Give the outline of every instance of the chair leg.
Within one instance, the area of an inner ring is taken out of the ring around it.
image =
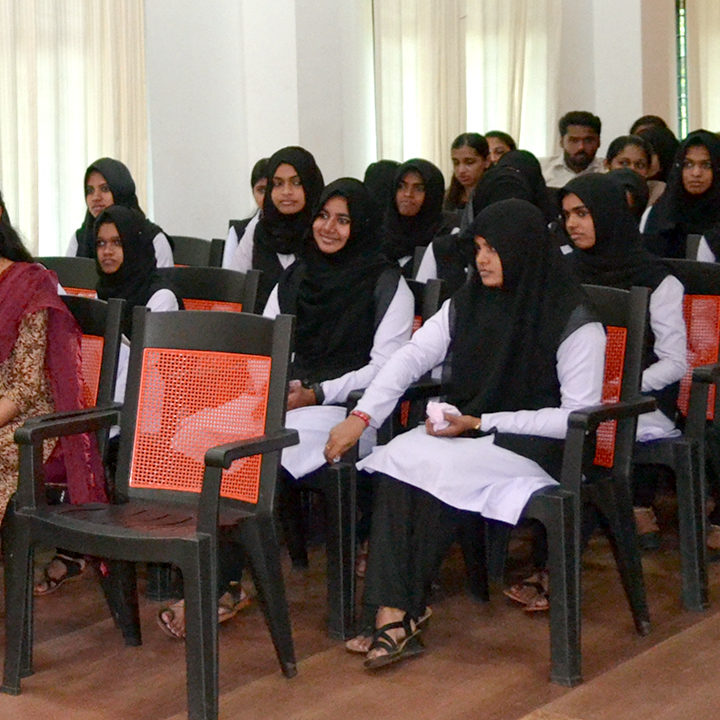
[[[218,575],[217,552],[210,538],[202,538],[195,547],[193,556],[182,564],[185,606],[188,714],[189,720],[216,720],[218,716],[218,639],[217,606],[218,602],[217,579]]]
[[[680,548],[682,573],[682,596],[684,608],[693,611],[704,611],[708,606],[708,587],[705,540],[705,519],[704,460],[701,456],[697,442],[685,440],[673,443],[674,461],[678,507]]]
[[[328,635],[340,639],[349,639],[355,635],[355,576],[354,572],[356,547],[355,528],[356,498],[356,477],[354,468],[345,463],[326,469],[322,490],[325,497],[326,519],[327,593],[328,609]]]
[[[135,564],[127,561],[111,560],[101,560],[98,568],[101,586],[111,613],[116,625],[121,631],[127,646],[138,646],[142,644],[137,591]]]
[[[280,563],[279,550],[272,519],[264,516],[257,516],[241,523],[239,527],[239,532],[253,575],[254,581],[283,674],[289,678],[297,674],[295,656],[282,571]]]
[[[485,540],[486,526],[484,518],[478,513],[464,512],[458,530],[459,540],[464,559],[468,581],[468,589],[472,597],[477,600],[483,602],[489,602],[488,575],[488,569]]]
[[[572,687],[582,682],[581,663],[580,561],[578,503],[573,495],[563,490],[555,488],[544,493],[542,511],[531,515],[544,523],[547,532],[550,603],[550,627],[551,681],[565,686]]]
[[[507,557],[507,552],[511,534],[512,526],[503,522],[490,520],[486,522],[486,540],[488,572],[490,581],[500,583],[504,582],[505,568]]]
[[[610,541],[625,593],[631,609],[636,630],[642,637],[650,633],[650,621],[640,552],[636,534],[629,485],[615,479],[599,481],[592,486],[595,492],[595,501],[608,523],[610,532]]]
[[[17,696],[21,691],[20,679],[33,674],[32,663],[32,602],[33,554],[30,542],[30,529],[28,525],[18,521],[14,513],[14,507],[12,501],[7,510],[3,525],[2,541],[5,563],[4,583],[5,587],[6,619],[5,660],[3,681],[0,691]]]

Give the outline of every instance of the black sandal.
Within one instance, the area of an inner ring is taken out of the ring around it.
[[[57,553],[47,565],[42,569],[43,577],[33,586],[33,595],[37,597],[47,595],[54,592],[67,581],[80,577],[84,572],[87,567],[87,560],[82,557],[73,557]],[[57,576],[50,576],[49,569],[54,563],[63,565],[65,571]]]
[[[425,648],[420,636],[421,631],[417,624],[413,631],[410,616],[406,613],[401,621],[388,623],[375,630],[370,650],[377,649],[387,650],[386,654],[364,660],[364,669],[373,670],[386,666],[423,653]],[[397,628],[405,629],[405,635],[401,640],[396,640],[386,631]]]

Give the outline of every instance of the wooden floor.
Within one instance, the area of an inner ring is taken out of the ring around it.
[[[680,608],[676,540],[668,532],[662,549],[643,558],[654,631],[646,638],[636,637],[605,539],[594,539],[584,558],[583,654],[585,684],[571,690],[549,683],[548,617],[523,613],[494,588],[490,604],[478,604],[465,593],[462,562],[456,552],[448,560],[442,574],[443,597],[435,599],[425,655],[373,675],[363,672],[360,658],[345,652],[342,645],[324,635],[324,555],[321,548],[311,552],[311,569],[303,574],[285,568],[300,673],[290,681],[281,676],[260,611],[255,604],[220,630],[221,718],[239,718],[336,720],[374,719],[451,720],[616,720],[620,718],[670,720],[720,717],[720,684],[716,680],[720,658],[720,566],[711,563],[711,608],[705,613],[687,613]],[[142,720],[180,719],[185,717],[184,645],[164,637],[154,623],[158,605],[141,598],[144,646],[126,649],[110,618],[95,579],[89,574],[36,603],[35,674],[23,681],[23,693],[17,697],[0,695],[0,719],[46,720],[50,718]]]

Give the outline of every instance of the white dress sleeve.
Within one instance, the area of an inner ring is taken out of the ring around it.
[[[428,280],[437,278],[437,264],[435,256],[433,243],[431,242],[424,252],[422,260],[415,279],[420,282],[427,282]]]
[[[174,267],[174,260],[171,246],[166,235],[162,231],[154,236],[153,243],[157,267]]]
[[[653,348],[658,360],[643,371],[641,392],[659,390],[681,379],[686,371],[686,329],[683,313],[683,300],[684,288],[680,281],[672,275],[668,275],[650,295],[649,309],[650,315],[650,327],[654,336],[654,344]]]
[[[149,299],[146,304],[146,307],[153,312],[161,312],[176,311],[180,309],[176,297],[172,291],[166,288],[162,288],[154,293]]]
[[[252,268],[254,233],[257,222],[254,222],[255,217],[246,228],[242,236],[239,240],[238,244],[227,265],[225,265],[225,256],[223,260],[223,267],[245,273]]]
[[[393,410],[396,403],[407,387],[444,360],[450,343],[449,314],[450,300],[446,300],[437,313],[430,318],[413,334],[411,339],[398,349],[378,372],[357,405],[357,409],[367,413],[371,418],[371,426],[378,428]]]
[[[68,245],[66,252],[66,257],[73,257],[77,256],[78,246],[77,238],[76,233],[73,233]]]
[[[535,435],[553,438],[562,438],[566,437],[568,416],[572,411],[600,403],[602,395],[606,337],[601,323],[586,323],[573,332],[560,344],[556,356],[556,364],[561,394],[560,407],[508,412],[484,413],[481,418],[481,430],[495,429],[501,432]]]
[[[324,405],[336,404],[344,402],[352,390],[366,388],[392,355],[411,337],[414,314],[414,298],[404,279],[400,278],[394,295],[374,334],[369,363],[363,367],[349,372],[339,377],[320,383],[325,396]]]
[[[706,262],[716,262],[716,257],[710,248],[704,236],[702,236],[699,245],[696,260]]]

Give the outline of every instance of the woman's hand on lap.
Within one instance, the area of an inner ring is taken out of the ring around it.
[[[350,415],[343,421],[334,427],[330,432],[327,443],[324,450],[324,456],[328,463],[338,462],[344,453],[354,446],[358,441],[366,426],[363,420],[356,416]]]
[[[450,424],[442,430],[434,430],[432,422],[427,418],[425,424],[427,434],[440,437],[456,437],[471,430],[475,430],[481,421],[480,417],[476,417],[469,415],[455,415],[444,412],[444,418]]]

